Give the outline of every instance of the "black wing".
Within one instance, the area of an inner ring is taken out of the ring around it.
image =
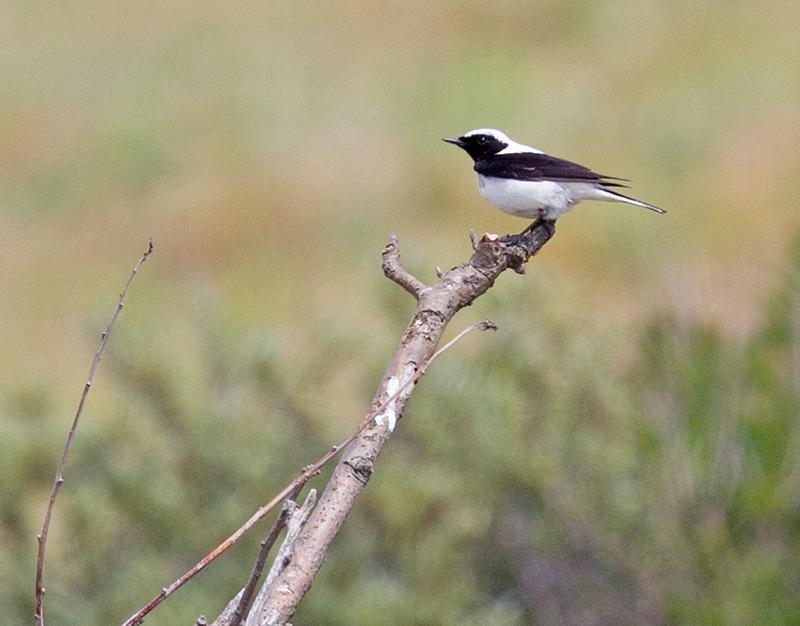
[[[509,154],[495,154],[489,158],[477,160],[474,166],[475,171],[486,176],[528,181],[591,182],[612,187],[625,187],[626,185],[609,181],[608,179],[621,181],[625,179],[602,175],[576,163],[539,153],[511,153]]]

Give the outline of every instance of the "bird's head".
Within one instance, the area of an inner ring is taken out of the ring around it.
[[[443,141],[459,146],[463,149],[475,160],[493,155],[498,153],[514,143],[510,138],[500,131],[493,129],[475,129],[457,138],[444,138]]]

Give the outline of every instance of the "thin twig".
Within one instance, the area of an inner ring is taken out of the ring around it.
[[[55,502],[60,489],[64,482],[64,468],[90,388],[117,317],[124,307],[124,301],[129,288],[142,265],[153,251],[153,239],[149,239],[147,248],[133,268],[120,294],[111,319],[101,333],[95,354],[86,379],[76,412],[69,430],[57,468],[41,531],[37,538],[38,543],[35,580],[35,610],[34,614],[36,626],[44,626],[43,609],[43,599],[45,591],[43,584],[43,573],[46,543]]]
[[[240,626],[249,609],[257,583],[261,576],[267,557],[279,534],[285,526],[293,507],[290,502],[294,503],[300,489],[290,494],[289,499],[285,500],[282,508],[266,537],[261,543],[259,551],[250,576],[244,588],[237,607],[230,622],[230,626]]]
[[[150,612],[232,546],[251,528],[266,515],[280,502],[287,498],[296,489],[301,489],[309,479],[317,475],[324,466],[366,429],[375,418],[379,415],[407,388],[418,381],[424,374],[427,367],[469,333],[476,330],[496,330],[496,325],[490,320],[484,320],[468,327],[437,351],[402,385],[393,393],[368,412],[355,432],[337,446],[333,446],[316,462],[306,467],[297,478],[290,483],[266,504],[258,509],[241,527],[172,583],[165,587],[144,606],[126,620],[122,626],[138,626]]]

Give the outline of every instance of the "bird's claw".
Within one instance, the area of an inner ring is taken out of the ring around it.
[[[507,245],[515,246],[520,244],[521,239],[523,235],[521,234],[510,234],[502,237],[499,241],[504,244]]]

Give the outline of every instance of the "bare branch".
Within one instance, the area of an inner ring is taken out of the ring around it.
[[[382,268],[385,276],[402,287],[417,299],[419,299],[420,293],[427,287],[424,283],[415,277],[402,266],[400,262],[400,255],[397,235],[392,234],[387,244],[382,251]]]
[[[276,618],[271,623],[277,625],[288,623],[322,565],[328,548],[372,474],[375,461],[392,432],[394,423],[402,416],[410,391],[406,388],[416,377],[409,374],[424,371],[446,327],[458,311],[471,304],[491,287],[498,276],[508,268],[521,273],[524,265],[554,234],[556,224],[539,220],[518,235],[502,238],[495,235],[471,236],[474,253],[468,262],[445,272],[437,282],[419,294],[415,313],[402,336],[375,395],[373,404],[387,407],[386,411],[352,441],[334,470],[323,494],[304,531],[297,540],[293,561],[281,572],[264,604]],[[388,396],[393,399],[388,402],[381,399]]]
[[[297,539],[294,559],[280,572],[263,605],[275,611],[275,624],[287,624],[322,564],[327,549],[372,473],[374,462],[403,412],[413,384],[417,382],[432,362],[471,331],[494,329],[494,324],[488,321],[476,324],[466,329],[437,352],[436,347],[446,327],[455,314],[487,291],[502,272],[508,269],[521,272],[524,264],[546,244],[555,232],[555,223],[538,221],[519,235],[502,238],[492,235],[477,236],[471,233],[474,253],[468,262],[445,272],[434,285],[428,287],[421,283],[401,268],[403,278],[395,278],[392,258],[399,255],[396,237],[392,237],[384,252],[384,272],[388,255],[390,261],[387,276],[417,296],[416,312],[402,336],[373,400],[372,407],[354,433],[338,446],[333,446],[315,463],[305,468],[301,474],[270,501],[259,509],[231,536],[124,622],[123,626],[137,626],[157,606],[241,538],[247,531],[296,488],[301,487],[343,449],[348,448],[334,471],[305,531]]]
[[[393,402],[424,374],[428,366],[437,358],[470,332],[495,328],[491,321],[487,320],[472,325],[431,356],[427,363],[392,394],[388,396],[367,413],[356,431],[340,444],[332,447],[315,463],[304,468],[300,475],[273,498],[253,514],[240,528],[167,587],[165,587],[144,606],[124,622],[122,626],[135,626],[141,623],[150,612],[232,546],[249,530],[265,516],[280,502],[296,492],[300,491],[307,481],[318,474],[322,468],[342,450],[352,442]]]
[[[82,393],[59,460],[41,531],[37,538],[38,543],[35,579],[35,608],[34,615],[36,626],[44,626],[43,607],[43,599],[45,591],[43,584],[43,574],[46,544],[51,520],[56,499],[64,480],[64,468],[93,380],[117,317],[124,307],[124,301],[128,290],[139,270],[154,249],[152,238],[150,239],[145,251],[134,266],[120,294],[115,308],[110,320],[101,333],[94,357],[84,384]]]

